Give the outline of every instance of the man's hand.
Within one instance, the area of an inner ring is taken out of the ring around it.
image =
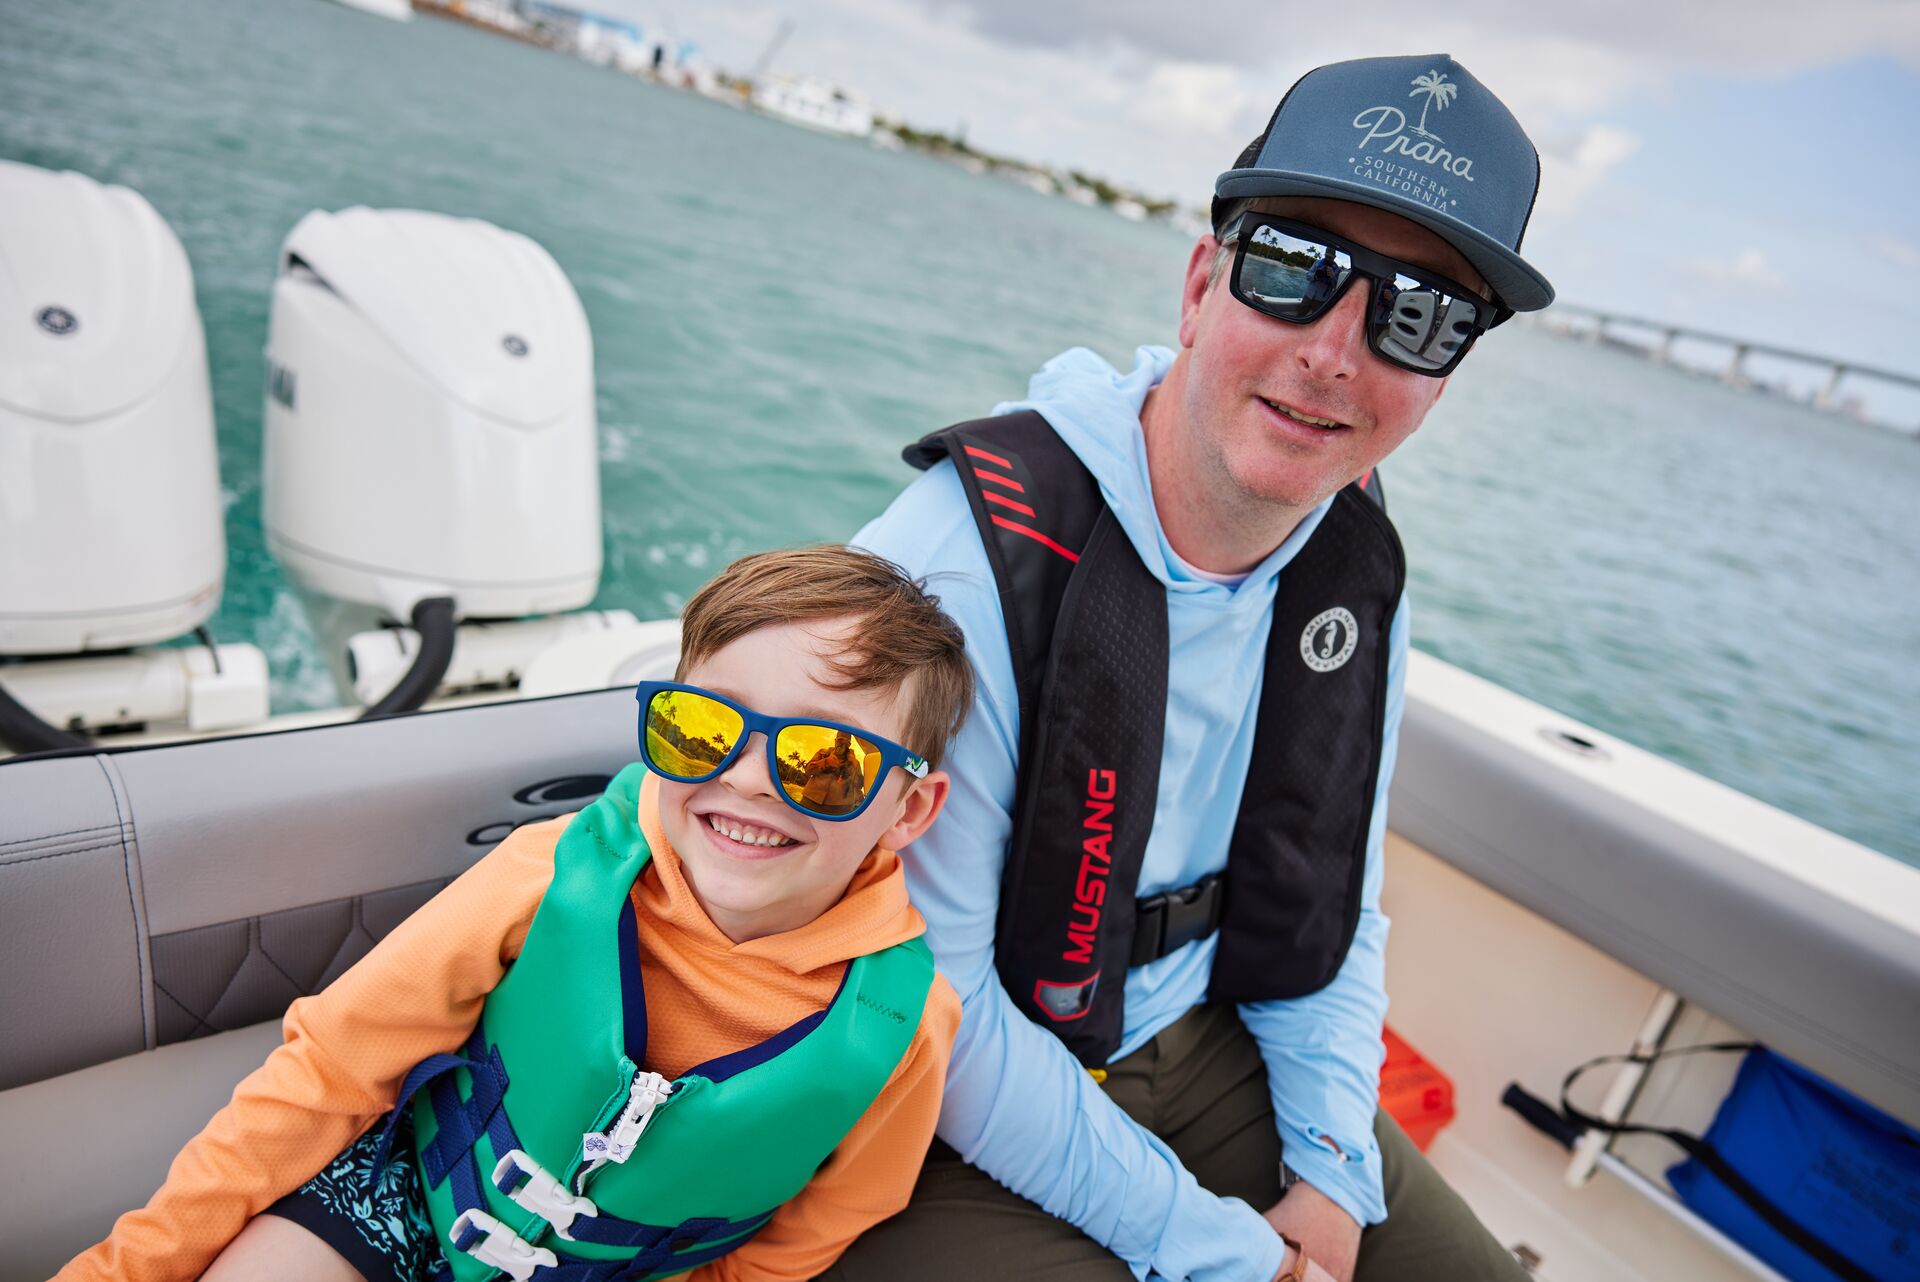
[[[1309,1184],[1302,1182],[1292,1186],[1281,1200],[1264,1213],[1267,1220],[1278,1232],[1301,1243],[1316,1272],[1321,1268],[1336,1282],[1352,1282],[1362,1227],[1334,1202]]]

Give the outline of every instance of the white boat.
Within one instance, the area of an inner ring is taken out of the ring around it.
[[[825,132],[865,138],[872,134],[874,126],[873,109],[862,95],[817,77],[792,77],[776,76],[756,82],[750,101],[753,107],[765,114],[790,122]]]
[[[157,699],[138,727],[58,751],[0,759],[0,1110],[0,1131],[26,1160],[0,1166],[0,1276],[42,1277],[151,1195],[175,1153],[278,1040],[277,1018],[293,998],[330,981],[405,915],[517,825],[578,808],[634,755],[633,682],[672,673],[678,624],[577,612],[590,541],[575,527],[552,530],[553,595],[511,598],[513,572],[491,581],[457,526],[458,495],[433,491],[448,524],[362,528],[332,524],[327,496],[364,483],[352,452],[389,449],[395,493],[431,486],[447,439],[478,441],[490,420],[573,423],[539,446],[559,490],[587,484],[565,470],[592,364],[575,300],[537,245],[480,224],[355,210],[303,220],[284,249],[270,344],[268,448],[284,450],[272,406],[366,423],[366,440],[329,432],[347,456],[278,454],[268,484],[320,487],[267,499],[277,547],[317,593],[424,625],[378,629],[349,641],[363,676],[360,704],[389,701],[396,679],[423,711],[364,721],[360,705],[210,729]],[[1678,1155],[1646,1141],[1554,1143],[1502,1102],[1511,1083],[1550,1101],[1569,1068],[1596,1055],[1752,1036],[1909,1124],[1920,1122],[1920,873],[1417,652],[1391,800],[1385,900],[1392,1027],[1452,1080],[1454,1116],[1430,1156],[1504,1244],[1552,1282],[1778,1277],[1674,1199],[1661,1170]],[[1701,1131],[1726,1090],[1732,1064],[1695,1057],[1594,1082],[1588,1107]],[[117,668],[95,678],[82,637],[61,687],[36,686],[40,713],[91,732],[110,724],[120,701],[96,696],[70,718],[48,701],[124,679]],[[553,613],[519,622],[459,623],[468,584],[487,615]],[[193,397],[151,413],[180,416],[185,440],[205,430]],[[108,329],[115,299],[90,296],[77,322]],[[0,262],[25,232],[0,200]],[[412,610],[428,591],[453,600],[451,620]],[[166,256],[154,226],[141,214],[125,230]],[[72,201],[129,202],[63,178]],[[22,666],[0,667],[0,683],[29,703]],[[41,430],[10,407],[0,437]],[[40,245],[31,260],[54,272],[60,247]],[[76,359],[46,330],[47,359]],[[511,564],[528,525],[497,548]]]
[[[411,21],[414,15],[411,0],[332,0],[337,4],[377,16],[397,21]]]

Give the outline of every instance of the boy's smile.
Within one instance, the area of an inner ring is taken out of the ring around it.
[[[767,857],[780,852],[801,839],[776,827],[757,823],[751,819],[717,810],[706,812],[689,809],[696,818],[704,821],[720,840],[720,848],[739,847],[732,853],[745,858]]]
[[[879,782],[875,801],[854,819],[838,822],[812,818],[789,806],[768,771],[764,744],[758,733],[722,774],[696,785],[659,778],[661,825],[699,902],[713,923],[735,943],[794,929],[816,919],[841,898],[858,867],[878,845],[898,850],[928,827],[945,796],[948,777],[937,771],[917,783],[897,769]],[[905,702],[901,688],[839,689],[833,661],[850,619],[765,626],[738,638],[683,673],[681,678],[769,715],[818,718],[864,728],[896,741],[902,736]]]

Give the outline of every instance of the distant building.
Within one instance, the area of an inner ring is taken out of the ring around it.
[[[623,20],[542,0],[520,0],[518,11],[523,19],[546,34],[556,48],[598,65],[614,66],[624,71],[637,72],[650,68],[655,61],[655,51],[637,24]]]

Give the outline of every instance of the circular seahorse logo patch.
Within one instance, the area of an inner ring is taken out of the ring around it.
[[[1347,608],[1335,606],[1318,614],[1308,623],[1301,636],[1300,651],[1304,662],[1315,672],[1332,672],[1347,663],[1357,647],[1358,625],[1354,615]]]

